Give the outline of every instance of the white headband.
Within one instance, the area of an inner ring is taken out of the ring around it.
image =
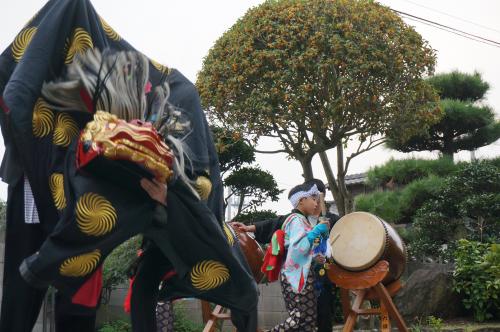
[[[294,208],[296,208],[297,207],[300,200],[300,199],[320,194],[316,184],[312,186],[312,188],[307,191],[301,191],[297,192],[290,197],[289,200]]]

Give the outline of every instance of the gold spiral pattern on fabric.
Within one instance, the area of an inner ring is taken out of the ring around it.
[[[49,187],[51,191],[54,203],[57,209],[60,210],[64,209],[66,206],[66,200],[64,192],[64,179],[63,174],[57,173],[53,173],[49,178]]]
[[[235,238],[232,231],[231,230],[228,225],[224,223],[223,228],[225,234],[229,244],[231,245],[229,246],[233,246],[235,242]]]
[[[203,200],[207,200],[210,194],[212,189],[212,185],[211,180],[204,176],[198,176],[196,180],[195,187],[202,201]]]
[[[171,69],[169,67],[165,66],[154,60],[150,59],[151,64],[159,71],[163,74],[167,74],[166,75],[170,74]]]
[[[20,61],[24,54],[26,49],[31,41],[37,30],[37,28],[35,27],[32,27],[24,29],[16,36],[11,48],[12,50],[12,55],[15,61],[18,62]]]
[[[86,193],[78,199],[76,207],[76,219],[79,229],[84,233],[91,236],[102,236],[112,231],[116,224],[117,214],[115,209],[109,201],[104,197],[94,193]]]
[[[121,40],[121,36],[105,21],[102,17],[99,17],[101,25],[107,36],[111,39],[115,41],[119,41]]]
[[[48,105],[42,98],[38,98],[38,99],[34,106],[32,118],[32,128],[34,137],[42,138],[48,135],[53,130],[54,126],[54,115],[52,111],[48,106]]]
[[[73,60],[76,54],[82,54],[89,49],[93,48],[93,43],[91,37],[88,32],[81,28],[76,28],[73,33],[69,47],[67,47],[67,51],[65,59],[65,64],[70,64]]]
[[[58,146],[67,147],[71,142],[79,133],[79,129],[76,123],[70,115],[63,113],[59,113],[56,120],[53,139],[53,143]]]
[[[212,260],[206,260],[196,264],[192,269],[190,273],[191,281],[193,286],[199,290],[206,291],[218,287],[224,283],[229,279],[229,271],[226,266],[219,262]]]
[[[91,252],[69,258],[64,261],[59,268],[60,274],[67,277],[82,277],[87,275],[93,272],[97,266],[100,260],[101,256],[101,251],[97,249]]]

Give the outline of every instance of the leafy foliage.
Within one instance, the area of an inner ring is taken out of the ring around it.
[[[308,1],[286,0],[282,1],[268,1],[250,10],[216,42],[205,59],[197,83],[203,103],[213,118],[255,134],[266,135],[281,129],[293,136],[301,148],[314,149],[313,145],[307,146],[305,137],[301,137],[305,128],[312,130],[325,141],[339,141],[338,133],[346,134],[351,130],[363,135],[385,132],[397,123],[398,127],[409,125],[410,120],[403,123],[401,119],[433,118],[436,114],[432,89],[421,77],[433,71],[435,59],[434,52],[414,29],[406,24],[388,8],[371,1]],[[283,140],[286,149],[294,151],[289,137]]]
[[[442,99],[440,105],[444,112],[443,118],[437,123],[405,141],[401,141],[396,137],[388,142],[389,147],[403,152],[433,150],[439,151],[446,155],[450,156],[461,150],[472,150],[492,143],[500,137],[500,121],[496,121],[494,111],[487,106],[480,106],[474,103],[482,99],[489,88],[488,84],[484,82],[478,73],[471,75],[457,72],[437,75],[428,80],[438,90]]]
[[[399,191],[384,191],[382,192],[375,192],[373,193],[360,195],[355,198],[355,207],[356,211],[362,211],[369,212],[376,215],[389,222],[396,223],[401,219],[401,215],[399,199]]]
[[[231,173],[224,181],[225,185],[231,188],[232,192],[240,198],[240,205],[238,209],[238,214],[245,210],[251,210],[267,201],[265,200],[277,201],[282,190],[280,190],[272,174],[257,167],[244,167]]]
[[[424,178],[431,175],[442,176],[448,176],[459,168],[450,158],[441,158],[436,160],[414,159],[405,159],[399,160],[391,159],[383,165],[372,168],[367,172],[367,182],[371,187],[386,186],[390,184],[397,187],[399,185],[405,185],[415,180]]]
[[[240,222],[246,224],[251,224],[256,222],[259,221],[271,219],[274,219],[278,217],[275,211],[267,210],[262,210],[258,211],[255,211],[245,212],[238,215],[234,220],[235,221]]]
[[[245,164],[255,162],[255,153],[253,147],[244,141],[240,134],[236,132],[232,132],[226,129],[212,126],[212,130],[218,155],[221,174],[223,174],[230,170],[236,170],[240,168]]]
[[[380,191],[357,196],[355,200],[355,207],[357,211],[364,211],[372,213],[391,223],[410,223],[414,215],[415,211],[419,209],[426,201],[436,196],[444,182],[443,178],[432,175],[423,179],[415,180],[402,189],[394,191]]]
[[[103,288],[112,289],[126,281],[128,279],[127,274],[127,270],[132,262],[134,261],[137,256],[137,252],[142,241],[142,236],[137,236],[128,240],[113,250],[113,251],[105,260],[103,268]]]
[[[458,238],[488,242],[496,242],[500,233],[500,168],[492,161],[482,161],[462,165],[460,170],[445,180],[442,187],[436,194],[436,198],[426,201],[416,213],[414,220],[414,224],[417,234],[413,249],[416,256],[449,257],[455,242]]]
[[[369,0],[354,1],[350,0],[329,1],[319,0],[269,0],[251,9],[218,39],[205,59],[196,83],[204,106],[212,120],[257,138],[262,136],[277,137],[283,146],[279,151],[300,162],[306,179],[313,178],[311,161],[315,154],[341,147],[351,139],[365,145],[357,154],[372,148],[383,141],[385,134],[394,131],[403,139],[436,122],[443,112],[437,107],[437,96],[432,88],[423,78],[434,71],[435,52],[418,33],[388,8]],[[338,176],[338,184],[331,180],[331,167],[324,165],[335,197],[343,210],[351,201],[345,186],[344,174]],[[345,174],[348,164],[348,156],[345,161]],[[342,197],[347,203],[339,202]]]
[[[115,320],[117,321],[108,322],[103,325],[98,331],[99,332],[130,332],[132,331],[132,327],[130,323],[126,321],[120,320]]]
[[[174,306],[174,332],[198,332],[203,330],[204,326],[200,324],[194,322],[190,319],[189,315],[184,307],[180,304],[176,303]]]
[[[475,320],[480,322],[493,317],[493,313],[500,312],[500,244],[490,244],[464,240],[460,240],[455,255],[455,269],[453,275],[454,281],[453,286],[454,290],[463,296],[463,304],[468,309],[472,308]]]
[[[427,79],[428,81],[437,91],[441,99],[451,99],[463,101],[471,101],[473,102],[481,100],[489,89],[489,84],[483,80],[480,74],[476,72],[472,74],[463,73],[458,71],[451,71],[453,72],[435,75]]]
[[[254,149],[242,136],[239,132],[220,127],[212,127],[212,131],[214,135],[215,143],[219,159],[219,163],[222,175],[231,172],[225,178],[224,185],[229,187],[231,192],[225,199],[227,205],[228,198],[234,195],[239,196],[240,202],[238,207],[237,216],[244,210],[254,210],[268,200],[274,201],[278,201],[278,196],[281,192],[278,188],[273,176],[268,172],[255,167],[243,166],[246,164],[250,164],[255,161],[255,153]]]
[[[411,222],[416,210],[423,206],[424,203],[430,199],[437,197],[438,194],[443,186],[445,181],[444,178],[431,175],[431,176],[411,182],[400,192],[399,201],[399,206],[401,218],[398,222],[403,223],[407,223]]]

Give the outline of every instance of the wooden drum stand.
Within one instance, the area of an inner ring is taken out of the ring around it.
[[[342,306],[345,322],[343,332],[352,332],[358,315],[380,315],[381,329],[382,332],[391,332],[390,318],[394,321],[400,332],[408,332],[408,329],[402,317],[391,299],[402,287],[401,283],[397,280],[385,286],[381,283],[388,273],[389,269],[389,262],[382,260],[368,270],[357,272],[348,271],[334,264],[330,264],[327,274],[330,280],[340,288]],[[363,309],[359,308],[365,300],[375,300],[379,302],[381,308]],[[349,292],[352,291],[356,297],[351,307]]]

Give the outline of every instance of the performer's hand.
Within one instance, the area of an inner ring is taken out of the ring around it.
[[[315,261],[319,264],[324,264],[326,263],[326,259],[324,255],[320,254],[319,254],[314,257]]]
[[[326,224],[329,229],[330,227],[330,225],[329,218],[323,217],[319,217],[319,224]]]
[[[232,222],[231,221],[230,226],[242,232],[255,232],[255,225],[246,225],[242,223],[238,222]]]
[[[166,206],[167,192],[167,185],[162,183],[161,183],[155,179],[152,180],[152,181],[146,178],[142,178],[140,182],[141,186],[149,195],[152,199],[165,206]]]

